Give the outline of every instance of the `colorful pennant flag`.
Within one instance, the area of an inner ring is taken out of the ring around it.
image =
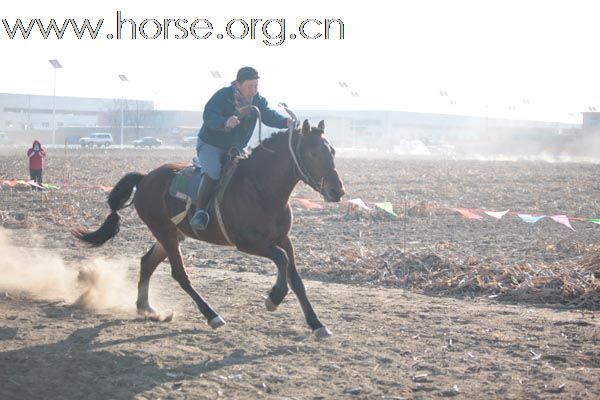
[[[358,198],[354,199],[347,200],[347,202],[369,211],[373,209],[369,207],[364,203],[364,202],[362,199]]]
[[[45,189],[60,190],[60,187],[55,185],[43,183],[42,185]]]
[[[305,208],[308,209],[319,209],[323,207],[319,204],[312,201],[308,199],[300,198],[295,199]]]
[[[510,211],[508,210],[504,211],[497,212],[491,211],[485,211],[485,214],[497,219],[500,219]]]
[[[378,203],[374,203],[375,206],[395,216],[397,216],[393,210],[393,207],[391,203],[389,202],[380,202]]]
[[[29,185],[40,189],[44,189],[44,187],[33,180],[28,180],[30,181],[25,182]]]
[[[15,183],[11,183],[10,187],[12,188],[21,190],[21,189],[25,190],[27,189],[31,189],[31,184],[23,180],[17,180],[13,182]]]
[[[555,215],[550,217],[557,222],[566,226],[572,230],[575,231],[573,227],[570,224],[568,217],[565,215]]]
[[[518,214],[518,215],[523,221],[527,223],[534,224],[545,217],[545,215],[539,216],[535,216],[528,214]]]
[[[482,219],[483,217],[473,212],[468,209],[462,208],[453,208],[453,210],[459,213],[464,217],[468,219]]]
[[[113,189],[111,188],[113,187],[109,186],[98,185],[96,186],[95,187],[105,192],[109,192]]]
[[[13,179],[14,180],[3,180],[2,183],[3,184],[8,186],[12,188],[13,187],[16,185],[17,181]]]

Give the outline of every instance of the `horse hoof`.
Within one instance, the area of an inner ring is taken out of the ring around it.
[[[316,338],[319,339],[323,339],[332,336],[332,333],[327,327],[323,326],[323,327],[316,329],[313,332]]]
[[[173,320],[174,314],[173,312],[165,315],[157,312],[151,308],[137,309],[138,316],[145,320],[156,322],[170,322]]]
[[[149,306],[141,306],[143,307],[138,306],[137,308],[137,312],[138,316],[142,317],[155,316],[159,314],[151,307]]]
[[[265,303],[267,311],[272,312],[276,310],[278,306],[271,301],[270,297],[267,296],[265,299]]]
[[[226,322],[219,316],[217,316],[208,322],[210,323],[208,323],[211,328],[216,329],[226,324]]]

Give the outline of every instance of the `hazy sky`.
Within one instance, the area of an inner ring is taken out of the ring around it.
[[[358,4],[346,1],[303,0],[299,2],[230,0],[226,2],[179,1],[156,4],[139,0],[90,2],[53,0],[49,1],[3,1],[0,16],[12,29],[19,18],[27,29],[31,19],[39,18],[45,27],[54,19],[60,28],[66,19],[73,18],[80,28],[86,17],[94,27],[104,18],[97,39],[91,39],[89,33],[77,39],[70,24],[61,40],[52,33],[49,39],[43,39],[38,26],[34,23],[28,39],[9,39],[4,22],[0,26],[1,71],[0,92],[46,94],[53,93],[53,69],[47,60],[58,59],[64,68],[57,71],[56,95],[98,97],[125,97],[153,100],[159,109],[201,110],[213,92],[233,79],[238,68],[245,65],[256,66],[261,76],[259,90],[273,104],[283,100],[296,109],[385,109],[580,122],[582,112],[593,106],[600,111],[600,56],[598,52],[600,3],[592,0],[547,1],[423,0],[393,2],[374,0]],[[131,39],[131,23],[124,22],[121,39],[117,39],[117,10],[122,18],[136,20],[137,39]],[[329,39],[324,38],[325,18],[342,20],[345,38],[339,39],[339,24],[332,24]],[[285,20],[285,40],[278,45],[268,46],[263,41],[279,44],[282,24],[279,20]],[[139,29],[146,19],[142,34],[150,38],[157,33],[157,21],[163,29],[157,39],[144,39]],[[190,24],[197,19],[195,36],[211,35],[205,39],[193,38]],[[180,30],[172,20],[165,40],[165,19],[179,20]],[[125,74],[130,81],[122,84],[117,74]],[[225,28],[232,21],[230,34],[239,39],[232,39]],[[210,71],[218,71],[222,78],[215,78]],[[242,38],[245,23],[249,27],[246,36]],[[206,20],[212,24],[212,30],[206,29]],[[303,33],[298,29],[305,20]]]

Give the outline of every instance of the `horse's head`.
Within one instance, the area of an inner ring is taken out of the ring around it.
[[[300,131],[300,140],[296,147],[295,152],[297,159],[297,164],[302,180],[323,196],[326,202],[339,202],[341,198],[345,193],[343,184],[336,170],[334,162],[335,150],[324,136],[324,121],[320,121],[317,127],[311,127],[306,119]]]

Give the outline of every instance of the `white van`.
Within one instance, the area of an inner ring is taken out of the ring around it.
[[[83,137],[79,139],[79,144],[84,147],[86,146],[90,147],[97,146],[104,146],[108,147],[114,143],[112,135],[109,133],[97,132],[99,133],[93,133],[88,137]]]

